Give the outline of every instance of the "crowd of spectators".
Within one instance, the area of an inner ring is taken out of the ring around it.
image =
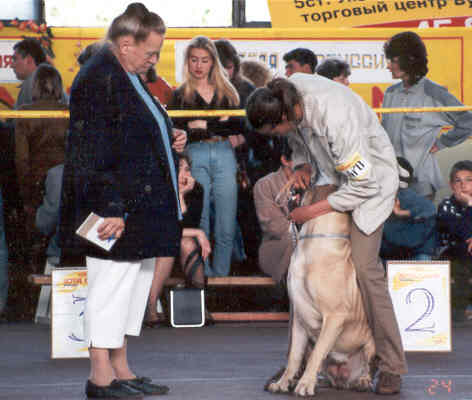
[[[197,260],[193,250],[200,248],[199,271],[194,279],[196,285],[204,286],[204,276],[226,276],[232,274],[267,273],[280,282],[286,272],[293,244],[288,231],[287,211],[273,197],[292,171],[290,146],[278,137],[265,137],[254,132],[241,117],[201,117],[195,118],[174,118],[173,125],[188,132],[186,167],[202,199],[199,222],[190,228],[200,231],[207,242],[200,240],[198,234],[182,242],[182,247]],[[384,260],[395,259],[433,260],[440,258],[451,260],[455,283],[452,294],[456,318],[461,319],[470,300],[469,280],[471,271],[472,236],[471,193],[472,169],[469,161],[458,162],[451,171],[450,180],[453,196],[441,202],[437,211],[433,201],[443,182],[435,154],[438,150],[463,143],[472,133],[472,112],[383,114],[382,124],[392,143],[400,165],[409,171],[408,188],[399,189],[392,213],[385,224],[380,255]],[[2,171],[14,171],[15,176],[3,173],[0,191],[0,313],[6,308],[8,288],[8,251],[4,213],[6,203],[17,212],[23,231],[23,264],[32,272],[40,272],[46,255],[57,264],[61,254],[57,239],[57,226],[68,121],[57,119],[19,119],[1,123],[2,141],[11,152],[2,151]],[[196,37],[190,42],[184,57],[184,82],[177,88],[172,88],[152,67],[138,74],[150,93],[167,109],[236,109],[245,107],[247,99],[256,88],[266,86],[272,79],[272,71],[261,61],[241,59],[232,43],[225,39],[213,41],[205,37]],[[389,39],[384,47],[392,77],[401,81],[386,90],[383,107],[454,106],[462,104],[443,87],[427,78],[427,53],[421,38],[413,32],[402,32]],[[27,38],[14,45],[13,70],[22,84],[15,107],[20,110],[64,110],[68,108],[68,97],[63,88],[60,74],[49,62],[36,39]],[[349,64],[338,58],[327,58],[319,62],[315,53],[307,48],[297,48],[284,55],[286,77],[295,73],[316,74],[348,86],[351,73]],[[103,48],[105,42],[97,42],[87,47],[77,59],[83,67]],[[150,309],[154,309],[160,289],[153,296]],[[189,267],[185,256],[179,260],[183,268]],[[445,133],[439,134],[445,125],[453,127]],[[271,205],[280,218],[270,216]],[[18,192],[16,200],[8,192]],[[279,235],[269,230],[275,226]]]

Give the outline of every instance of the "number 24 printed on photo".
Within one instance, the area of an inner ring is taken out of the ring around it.
[[[427,393],[432,396],[436,395],[440,393],[445,393],[443,392],[447,391],[447,393],[452,393],[452,380],[435,379],[431,379],[431,383],[426,389]]]

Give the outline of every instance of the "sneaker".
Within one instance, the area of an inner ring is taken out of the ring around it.
[[[402,379],[400,375],[394,374],[384,371],[380,371],[378,379],[375,390],[375,393],[383,395],[392,395],[400,392]]]

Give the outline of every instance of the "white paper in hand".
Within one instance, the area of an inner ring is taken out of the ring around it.
[[[105,219],[92,212],[89,215],[77,230],[76,233],[77,234],[102,248],[109,251],[116,241],[117,240],[114,236],[105,240],[100,239],[98,233],[98,228],[103,222]]]

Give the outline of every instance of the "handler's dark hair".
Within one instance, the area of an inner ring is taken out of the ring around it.
[[[257,130],[268,124],[275,126],[282,122],[284,116],[290,121],[296,121],[297,117],[295,111],[295,105],[303,106],[303,100],[301,95],[296,88],[295,85],[288,80],[283,78],[276,78],[267,84],[267,87],[259,88],[252,93],[248,99],[246,107],[246,113],[248,121],[253,129]]]
[[[311,50],[307,48],[297,48],[290,51],[283,56],[283,60],[288,63],[289,61],[294,60],[302,66],[307,64],[311,67],[311,72],[314,73],[317,65],[318,61],[316,54]]]
[[[392,60],[398,58],[399,67],[403,71],[408,74],[408,82],[411,86],[415,84],[428,73],[428,67],[427,50],[420,36],[414,32],[406,31],[397,34],[390,38],[384,45],[384,51],[387,59]]]
[[[141,3],[130,3],[124,13],[114,19],[107,33],[107,38],[113,42],[122,36],[131,35],[136,42],[141,42],[147,39],[147,38],[152,31],[162,36],[166,31],[166,27],[164,22],[160,16],[153,12],[151,12]]]
[[[464,160],[456,162],[453,166],[452,166],[449,177],[451,183],[454,179],[455,179],[456,175],[459,171],[467,171],[472,172],[472,161],[470,160]]]
[[[41,63],[47,62],[46,54],[43,49],[40,43],[36,38],[28,37],[16,43],[13,47],[14,51],[20,54],[23,58],[29,55],[32,57],[37,67]]]
[[[317,67],[316,72],[320,75],[332,80],[337,77],[344,76],[348,77],[351,73],[351,69],[349,64],[345,61],[337,58],[327,58]]]

